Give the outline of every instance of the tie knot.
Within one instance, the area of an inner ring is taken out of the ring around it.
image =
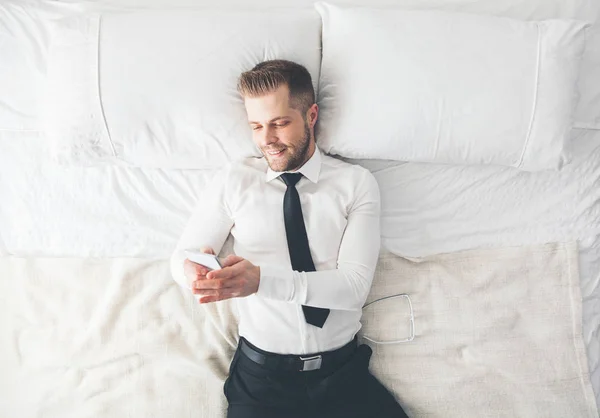
[[[302,175],[301,173],[284,173],[280,175],[286,185],[289,187],[294,187],[298,182],[301,179]]]

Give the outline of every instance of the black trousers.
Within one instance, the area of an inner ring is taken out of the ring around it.
[[[238,346],[230,366],[229,375],[224,385],[224,392],[229,404],[227,418],[389,418],[401,418],[407,416],[392,394],[369,372],[368,367],[372,351],[369,346],[363,344],[358,347],[352,357],[340,367],[334,370],[325,369],[310,371],[275,371],[266,369],[245,356]]]

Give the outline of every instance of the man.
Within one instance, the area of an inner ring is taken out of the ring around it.
[[[224,386],[229,418],[336,418],[381,418],[406,416],[394,397],[367,371],[372,350],[366,345],[357,346],[356,334],[359,329],[363,305],[369,292],[380,248],[380,201],[378,185],[369,171],[322,154],[315,143],[314,128],[318,116],[311,76],[303,66],[289,61],[274,60],[261,63],[239,77],[238,89],[243,98],[254,141],[264,156],[260,158],[250,158],[228,165],[208,194],[203,195],[180,240],[172,259],[173,276],[180,283],[190,283],[201,304],[235,297],[240,313],[239,331],[240,339]],[[223,260],[223,269],[209,271],[203,266],[186,259],[182,249],[199,249],[212,254],[218,253],[230,231],[234,239],[234,254]]]

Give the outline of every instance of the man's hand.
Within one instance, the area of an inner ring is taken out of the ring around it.
[[[184,273],[188,283],[192,283],[192,289],[194,281],[202,279],[206,279],[206,275],[208,271],[206,267],[200,264],[193,262],[186,258],[184,261]],[[201,252],[209,254],[216,255],[213,249],[209,247],[202,247],[200,250]]]
[[[218,301],[236,297],[245,297],[257,292],[260,279],[260,267],[254,265],[246,259],[234,255],[230,255],[223,260],[222,264],[223,268],[219,270],[214,270],[199,276],[197,280],[192,283],[192,292],[202,296],[199,301],[201,303],[206,303]]]

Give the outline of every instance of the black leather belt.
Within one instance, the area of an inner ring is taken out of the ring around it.
[[[243,337],[240,337],[240,348],[243,354],[251,360],[271,370],[292,371],[307,371],[327,368],[328,369],[336,368],[347,361],[353,354],[357,347],[357,339],[356,337],[347,344],[335,350],[320,353],[304,355],[285,355],[267,352],[258,348],[252,344]]]

